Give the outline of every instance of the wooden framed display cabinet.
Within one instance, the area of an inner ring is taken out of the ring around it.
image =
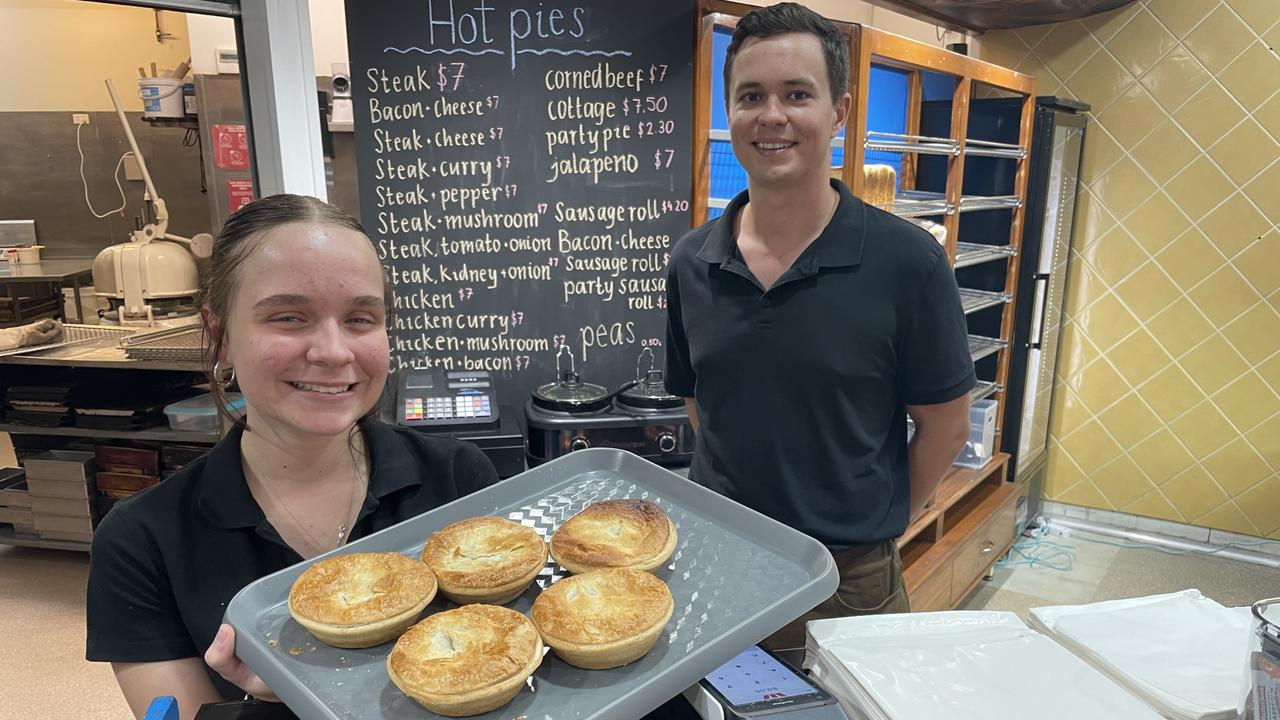
[[[887,164],[896,170],[897,185],[892,204],[880,206],[903,217],[924,219],[945,228],[945,247],[954,267],[970,331],[969,344],[979,379],[972,400],[994,399],[1001,418],[1008,375],[1018,266],[1009,259],[1017,255],[1022,232],[1035,101],[1033,77],[913,40],[857,24],[836,23],[849,40],[852,110],[844,136],[832,145],[838,154],[832,169],[856,195],[865,198],[864,165]],[[1007,479],[1008,456],[998,452],[980,469],[953,467],[941,484],[929,509],[898,540],[914,611],[950,609],[960,603],[1014,543],[1019,487]],[[713,142],[724,143],[723,132],[710,129],[714,97],[712,72],[716,30],[730,28],[755,6],[717,0],[703,0],[697,48],[695,92],[694,223],[704,223],[716,202],[710,199]],[[970,100],[997,97],[1021,101],[1020,122],[1006,127],[970,126]],[[998,427],[993,447],[1000,447]]]

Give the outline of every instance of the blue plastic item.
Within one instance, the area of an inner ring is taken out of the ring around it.
[[[176,698],[172,696],[161,696],[152,700],[142,720],[179,720],[179,713],[178,704]]]

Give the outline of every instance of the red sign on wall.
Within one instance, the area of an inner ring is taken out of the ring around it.
[[[253,188],[251,180],[238,180],[235,179],[227,181],[227,194],[229,213],[233,213],[253,201]]]
[[[245,125],[225,124],[214,124],[211,129],[215,167],[219,169],[236,170],[249,170],[248,146],[246,129]]]

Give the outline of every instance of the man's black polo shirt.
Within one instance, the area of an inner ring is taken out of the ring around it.
[[[202,657],[220,626],[226,605],[239,590],[256,579],[300,562],[302,558],[282,541],[251,495],[242,470],[240,444],[243,426],[237,426],[211,451],[161,483],[114,507],[95,531],[87,595],[87,659],[91,661],[146,662]],[[369,488],[350,539],[355,540],[497,482],[497,474],[488,458],[475,446],[374,422],[362,423],[370,465]],[[227,699],[240,699],[244,692],[209,670],[216,689]]]
[[[955,277],[942,247],[924,230],[857,200],[840,182],[832,181],[842,196],[836,212],[825,230],[766,293],[742,261],[733,232],[734,218],[748,200],[746,191],[734,199],[719,218],[691,231],[676,244],[668,271],[667,389],[673,394],[695,398],[700,423],[691,479],[838,548],[894,538],[905,532],[910,508],[905,405],[942,403],[963,396],[976,384]]]

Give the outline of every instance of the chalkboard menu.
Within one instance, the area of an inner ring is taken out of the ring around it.
[[[672,245],[690,226],[694,21],[692,0],[541,2],[502,0],[385,0],[346,4],[362,219],[391,275],[395,299],[392,342],[393,371],[412,367],[491,371],[503,402],[521,404],[535,386],[555,380],[560,347],[566,345],[583,380],[613,387],[635,378],[638,355],[649,346],[660,359],[665,327],[665,271]]]

